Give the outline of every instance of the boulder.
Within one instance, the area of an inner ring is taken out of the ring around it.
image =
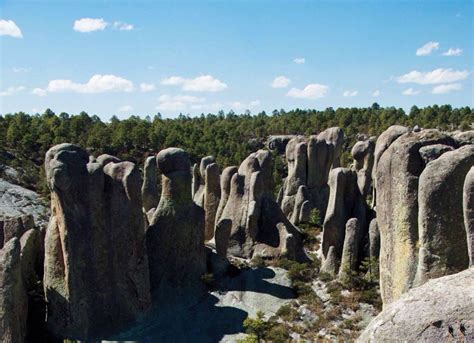
[[[152,209],[157,207],[159,200],[158,179],[156,159],[156,156],[149,156],[145,161],[143,173],[143,183],[141,189],[142,197],[142,201],[143,207],[146,213]]]
[[[341,281],[351,276],[352,272],[356,270],[358,259],[358,250],[360,231],[360,227],[357,218],[352,218],[347,221],[346,226],[343,249],[342,254],[340,267],[338,276]]]
[[[418,223],[418,193],[419,177],[424,168],[424,162],[419,153],[421,147],[436,144],[455,146],[454,140],[449,136],[437,130],[423,130],[418,132],[410,132],[403,135],[394,141],[382,155],[376,168],[377,221],[380,232],[381,243],[380,260],[380,283],[382,299],[385,305],[396,299],[411,288],[415,275],[417,263]]]
[[[356,142],[351,151],[352,156],[354,159],[354,163],[353,167],[357,174],[357,183],[360,191],[363,196],[366,197],[371,194],[372,186],[372,171],[374,160],[375,139],[373,137],[366,140]]]
[[[146,252],[144,241],[144,227],[140,189],[142,182],[138,168],[131,162],[108,162],[104,167],[99,163],[89,163],[89,154],[78,146],[70,144],[61,144],[51,148],[46,154],[45,163],[46,178],[51,192],[51,219],[46,233],[45,244],[44,285],[47,304],[47,324],[51,333],[59,338],[67,338],[79,340],[100,339],[117,334],[137,321],[150,305],[149,281]],[[102,288],[97,291],[98,284]]]
[[[474,167],[471,168],[467,175],[464,183],[463,192],[463,206],[464,218],[467,240],[467,244],[469,259],[469,265],[472,266],[474,265]]]
[[[369,228],[369,257],[372,259],[379,259],[380,249],[380,234],[377,223],[377,219],[373,218],[370,223]]]
[[[459,273],[443,277],[429,281],[420,287],[414,288],[389,305],[375,318],[369,323],[356,342],[466,342],[474,341],[474,267]]]
[[[217,223],[219,221],[226,204],[229,197],[232,176],[237,173],[238,167],[236,166],[229,166],[224,169],[221,176],[220,181],[221,196],[216,214],[215,222]]]
[[[326,257],[323,261],[321,267],[321,272],[330,274],[332,276],[336,276],[339,265],[338,261],[335,254],[334,246],[330,246],[327,253]]]
[[[435,144],[433,145],[425,146],[421,148],[420,147],[419,153],[425,164],[425,165],[432,161],[433,161],[439,157],[446,152],[454,150],[455,149],[451,146],[440,144]]]
[[[155,306],[164,306],[172,303],[182,297],[195,297],[200,285],[200,279],[206,270],[206,254],[204,246],[204,225],[205,215],[203,209],[193,202],[191,190],[191,177],[189,156],[184,150],[177,148],[167,148],[157,154],[158,167],[162,175],[162,191],[159,204],[153,216],[146,234],[152,295]]]
[[[322,132],[318,136],[318,138],[326,140],[326,142],[334,146],[334,158],[332,164],[332,168],[340,167],[340,157],[341,157],[344,140],[344,133],[342,129],[338,127],[331,127]]]
[[[285,152],[286,146],[291,139],[295,137],[295,135],[272,135],[268,137],[267,142],[266,144],[269,150],[275,151],[279,154],[284,154]]]
[[[27,332],[28,300],[26,291],[22,279],[20,242],[18,238],[12,238],[0,250],[0,339],[2,342],[15,343],[24,343]]]
[[[466,241],[466,232],[464,224],[463,207],[463,187],[466,175],[474,164],[474,145],[467,145],[456,150],[447,152],[428,164],[419,177],[418,198],[419,211],[418,216],[419,245],[418,267],[414,285],[420,285],[430,279],[458,272],[465,269],[469,266],[469,260]]]

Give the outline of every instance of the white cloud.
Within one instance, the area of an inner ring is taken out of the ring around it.
[[[286,96],[288,96],[296,98],[309,99],[315,99],[323,97],[327,94],[329,87],[325,85],[319,84],[309,84],[303,89],[294,88],[290,89]]]
[[[52,92],[68,92],[66,91],[81,93],[92,93],[115,92],[129,92],[133,91],[134,87],[132,82],[119,76],[111,75],[105,75],[97,74],[92,76],[87,83],[77,83],[70,80],[59,79],[50,81],[45,91]]]
[[[462,89],[462,85],[458,83],[455,83],[451,84],[442,84],[434,87],[432,91],[433,94],[445,94],[450,92],[453,91],[461,90]]]
[[[119,113],[120,112],[129,112],[133,110],[133,107],[130,105],[124,105],[118,108]]]
[[[199,104],[204,102],[206,98],[197,97],[189,95],[177,95],[173,96],[165,94],[159,97],[159,103],[156,109],[163,111],[168,111],[173,112],[186,110],[189,104]]]
[[[16,38],[23,38],[22,33],[20,29],[13,20],[6,20],[0,19],[0,36],[10,36]]]
[[[154,84],[141,83],[140,86],[140,91],[143,92],[147,92],[154,91],[156,88]]]
[[[12,87],[8,87],[5,91],[1,91],[0,94],[0,96],[10,96],[15,94],[16,93],[23,91],[26,88],[23,86],[10,86]]]
[[[418,90],[414,90],[413,88],[409,88],[405,90],[401,93],[404,95],[412,96],[415,95],[419,94],[421,92]]]
[[[346,97],[353,97],[357,95],[358,93],[358,91],[354,90],[356,91],[353,91],[347,90],[343,92],[343,96]]]
[[[202,75],[192,79],[188,79],[178,76],[173,76],[162,80],[160,84],[167,85],[181,85],[183,91],[206,92],[217,92],[225,90],[228,85],[210,75]]]
[[[134,25],[123,22],[117,21],[116,20],[113,24],[114,29],[120,30],[123,31],[130,31],[134,29]]]
[[[100,30],[104,30],[108,25],[108,23],[101,18],[81,18],[83,19],[76,20],[74,23],[73,29],[76,31],[84,33],[89,32],[91,32]]]
[[[285,77],[286,76],[277,76],[273,81],[271,85],[271,87],[276,88],[286,88],[291,82],[291,80],[290,79]]]
[[[381,92],[378,90],[376,90],[372,93],[372,97],[376,97],[380,96]]]
[[[449,48],[449,49],[442,54],[442,55],[447,56],[460,56],[462,53],[462,49],[456,48]]]
[[[295,58],[293,61],[294,63],[299,64],[304,64],[305,62],[305,58]]]
[[[424,85],[427,84],[432,84],[449,83],[459,81],[465,79],[469,76],[469,71],[465,70],[454,70],[450,68],[446,69],[442,68],[438,68],[430,72],[420,72],[415,70],[403,75],[396,78],[398,83],[415,83]]]
[[[253,107],[261,105],[259,100],[255,100],[248,103],[244,103],[237,101],[229,103],[229,104],[233,110],[238,110],[249,109]]]
[[[30,68],[20,67],[13,67],[12,70],[13,72],[18,73],[29,72],[30,70]]]
[[[32,90],[32,94],[39,96],[45,96],[47,95],[47,91],[44,89],[39,88],[35,88]]]
[[[419,56],[425,56],[429,55],[435,50],[439,49],[439,43],[437,42],[430,41],[421,47],[416,50],[416,55]]]

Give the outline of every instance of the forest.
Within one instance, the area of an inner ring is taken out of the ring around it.
[[[176,119],[163,119],[160,113],[142,118],[138,116],[131,116],[127,119],[120,120],[115,116],[105,122],[96,115],[90,115],[84,112],[78,114],[56,113],[49,109],[42,114],[31,115],[22,112],[0,115],[0,165],[8,165],[22,171],[21,181],[24,185],[43,194],[48,193],[44,180],[44,171],[43,164],[45,152],[53,145],[65,142],[76,143],[87,149],[95,155],[106,153],[117,156],[123,160],[130,160],[141,165],[146,157],[159,151],[164,148],[173,146],[182,148],[189,153],[194,163],[204,156],[213,155],[221,168],[231,165],[238,165],[249,153],[265,146],[265,141],[269,135],[289,134],[315,134],[329,127],[336,126],[343,128],[346,136],[343,158],[345,164],[350,163],[349,150],[357,139],[357,134],[378,135],[391,125],[396,124],[426,128],[438,128],[444,130],[469,130],[474,120],[474,109],[469,107],[453,108],[449,105],[421,107],[413,106],[407,114],[402,108],[382,107],[375,103],[370,107],[362,108],[328,108],[322,111],[298,109],[289,111],[275,110],[270,114],[263,112],[252,114],[248,111],[242,114],[218,112],[217,114],[203,114],[196,117],[180,114]],[[275,165],[275,180],[280,180],[284,173],[284,163],[277,158]]]

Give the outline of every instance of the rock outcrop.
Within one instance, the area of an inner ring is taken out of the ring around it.
[[[340,267],[338,276],[342,281],[346,278],[351,276],[352,272],[356,270],[358,259],[358,250],[360,231],[360,227],[357,218],[352,218],[347,221],[346,226],[343,249],[342,254]]]
[[[375,138],[373,137],[366,140],[356,142],[351,151],[351,154],[354,159],[353,167],[357,174],[357,182],[360,192],[364,198],[372,193],[372,172],[374,161]]]
[[[463,190],[463,208],[465,225],[467,240],[467,244],[469,260],[469,265],[472,266],[474,265],[474,165],[468,173],[465,180]]]
[[[188,154],[180,148],[168,148],[159,152],[156,157],[159,169],[162,175],[162,191],[160,201],[151,221],[146,234],[146,240],[149,257],[150,278],[153,301],[156,306],[162,306],[171,303],[180,297],[190,297],[195,296],[195,291],[199,286],[201,276],[206,272],[206,255],[204,247],[204,225],[205,215],[203,209],[193,202],[191,188],[191,182],[190,163]]]
[[[409,132],[402,135],[391,144],[381,156],[376,168],[377,221],[380,232],[381,241],[380,264],[380,282],[382,299],[385,305],[395,300],[412,287],[417,267],[418,253],[418,194],[419,178],[425,166],[424,162],[420,155],[419,151],[421,147],[437,144],[452,146],[456,144],[450,136],[437,130],[422,130],[418,132]]]
[[[331,128],[321,132],[318,136],[314,135],[307,138],[300,136],[296,136],[291,139],[286,146],[286,158],[288,169],[288,175],[279,194],[278,201],[284,213],[291,221],[295,225],[299,224],[301,219],[304,224],[308,217],[307,213],[314,209],[317,209],[321,217],[324,218],[326,211],[329,193],[328,182],[328,175],[331,167],[341,164],[339,163],[344,137],[342,129],[338,128]],[[301,185],[307,189],[300,189]],[[306,213],[300,213],[303,209]],[[302,206],[305,201],[307,205]]]
[[[271,156],[268,151],[260,150],[258,152],[250,154],[241,164],[236,173],[230,170],[226,173],[225,179],[231,175],[230,188],[228,199],[216,225],[215,240],[216,249],[219,255],[224,256],[231,255],[246,258],[251,258],[256,255],[266,257],[286,256],[291,259],[304,260],[306,256],[303,250],[300,231],[289,222],[273,198],[267,174],[271,173]]]
[[[420,285],[430,279],[458,272],[468,268],[469,262],[466,240],[466,233],[463,212],[463,186],[466,175],[474,164],[474,145],[467,145],[456,150],[447,152],[428,164],[419,177],[418,196],[418,218],[419,246],[418,267],[414,285]]]
[[[7,242],[0,250],[0,339],[2,342],[21,343],[25,341],[27,330],[28,302],[26,290],[23,283],[22,275],[20,242],[18,238],[13,238]]]
[[[420,287],[414,288],[386,307],[377,317],[373,319],[358,339],[357,342],[419,342],[470,342],[474,340],[474,267],[459,273],[443,277],[429,281]]]
[[[48,305],[47,323],[50,331],[58,337],[82,340],[99,339],[118,333],[124,328],[134,324],[150,304],[148,266],[144,238],[144,225],[140,190],[142,182],[138,168],[132,162],[116,162],[115,158],[102,159],[102,163],[89,163],[89,154],[78,146],[70,144],[61,144],[51,148],[46,154],[45,164],[46,176],[51,192],[51,217],[45,240],[45,259],[44,282],[45,294]]]
[[[143,182],[141,190],[143,207],[146,213],[147,212],[157,207],[159,202],[160,196],[158,188],[158,178],[157,169],[156,156],[149,156],[145,161],[143,172]]]
[[[377,223],[377,219],[373,218],[370,223],[369,226],[369,257],[372,259],[379,259],[380,249],[380,234]]]

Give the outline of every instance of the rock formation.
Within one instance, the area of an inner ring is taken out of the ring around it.
[[[378,168],[378,164],[380,159],[382,155],[389,147],[394,141],[404,134],[410,131],[410,129],[406,127],[398,125],[393,125],[383,132],[379,136],[376,141],[374,155],[374,164],[372,170],[373,190],[374,190],[372,207],[375,207],[376,203],[376,197],[377,181],[376,172]]]
[[[32,215],[20,215],[22,216],[4,217],[0,217],[0,249],[8,241],[13,238],[19,238],[27,231],[34,228],[34,220]]]
[[[351,154],[354,159],[353,167],[357,174],[357,183],[360,191],[363,197],[367,197],[368,195],[372,193],[372,172],[374,161],[375,140],[373,137],[366,140],[356,142],[351,151]]]
[[[370,223],[369,228],[369,257],[372,259],[379,259],[380,249],[380,234],[377,223],[377,219],[373,218]]]
[[[418,267],[414,285],[420,285],[430,279],[462,271],[469,266],[469,261],[467,245],[460,242],[466,242],[466,233],[463,214],[463,186],[466,175],[474,164],[474,145],[467,145],[456,150],[447,152],[428,164],[419,177],[418,196],[418,218],[419,246]]]
[[[358,244],[362,248],[367,240],[368,224],[368,207],[364,199],[357,186],[357,177],[355,172],[349,169],[343,168],[337,168],[330,171],[329,180],[330,193],[327,211],[324,219],[323,228],[322,249],[323,259],[326,259],[330,247],[334,245],[335,255],[337,259],[341,259],[342,255],[347,221],[351,218],[357,218],[360,228],[357,240]]]
[[[212,239],[214,235],[216,217],[221,196],[220,171],[213,156],[208,156],[201,159],[199,170],[196,163],[193,168],[193,176],[192,185],[194,202],[199,206],[205,210],[205,240],[208,241]]]
[[[154,303],[158,306],[162,306],[167,303],[171,303],[181,296],[193,296],[194,290],[200,282],[201,275],[206,272],[206,255],[204,247],[204,225],[205,215],[203,210],[193,202],[191,190],[191,182],[190,163],[188,154],[180,148],[168,148],[159,152],[156,158],[159,169],[162,175],[162,191],[160,201],[151,221],[146,234],[146,241],[149,254],[149,261],[151,288]]]
[[[419,153],[420,148],[431,145],[440,144],[455,146],[454,140],[449,136],[437,130],[422,130],[418,132],[408,132],[397,138],[383,153],[378,162],[376,169],[377,222],[380,232],[381,241],[380,264],[380,282],[382,299],[385,305],[391,302],[407,291],[412,285],[416,270],[418,247],[418,193],[419,177],[424,168],[424,162]],[[389,136],[393,137],[398,135],[403,129],[397,129],[397,135],[389,134],[395,129],[389,128],[389,133],[384,134],[382,142],[387,141]],[[376,152],[381,150],[376,148]]]
[[[336,276],[339,264],[339,262],[336,257],[335,253],[334,246],[330,246],[328,250],[328,252],[325,259],[323,259],[321,267],[321,272],[330,274],[332,276]]]
[[[273,198],[268,176],[272,169],[271,155],[268,151],[260,150],[258,152],[250,154],[241,164],[236,173],[231,169],[225,172],[224,180],[231,176],[229,196],[216,226],[215,239],[216,251],[222,256],[231,255],[246,258],[257,256],[270,257],[285,256],[291,259],[304,260],[306,256],[303,251],[300,231],[289,222]]]
[[[314,209],[318,210],[321,217],[324,217],[327,205],[329,192],[328,184],[328,175],[332,166],[339,165],[340,158],[344,136],[341,128],[331,128],[321,132],[318,136],[313,135],[308,138],[301,136],[296,136],[291,139],[286,146],[286,158],[288,169],[288,175],[279,194],[278,201],[285,215],[291,220],[293,224],[299,224],[300,218],[303,220],[309,216],[304,213],[300,213],[301,208],[308,212]],[[302,205],[306,200],[307,202],[304,208]],[[306,190],[299,188],[302,186],[306,187]]]
[[[45,294],[48,305],[47,323],[51,332],[58,337],[84,340],[91,339],[98,339],[114,334],[134,323],[150,304],[148,268],[144,240],[144,228],[140,188],[142,182],[138,168],[132,162],[118,162],[114,159],[107,163],[89,163],[89,154],[74,144],[61,144],[51,148],[46,154],[45,164],[46,176],[51,192],[51,210],[52,214],[45,238],[45,261],[44,282]]]
[[[156,156],[149,156],[145,161],[143,173],[144,174],[142,187],[141,189],[143,209],[147,212],[157,207],[160,197],[158,187],[158,176],[157,171]]]
[[[221,196],[216,214],[215,223],[217,224],[220,219],[229,197],[231,185],[231,181],[232,177],[238,170],[238,166],[229,166],[224,169],[221,176],[220,181]]]
[[[359,223],[357,218],[352,218],[347,221],[346,226],[343,249],[342,254],[340,267],[338,277],[342,280],[350,276],[352,272],[356,270],[358,258],[358,249],[360,232],[360,228]]]
[[[463,194],[463,206],[464,218],[467,240],[467,244],[469,260],[469,265],[472,266],[474,265],[474,165],[470,170],[467,175],[464,183]]]
[[[286,146],[291,139],[295,137],[295,135],[272,135],[268,137],[267,142],[266,144],[269,150],[271,150],[275,151],[279,154],[284,154],[285,152]]]
[[[469,342],[474,341],[474,268],[470,268],[457,274],[446,276],[429,281],[420,287],[414,288],[389,305],[375,318],[369,324],[358,339],[358,343],[373,342]]]
[[[22,278],[20,243],[19,239],[15,237],[8,241],[0,250],[0,341],[12,343],[21,343],[25,341],[27,329],[28,303],[27,295]]]

